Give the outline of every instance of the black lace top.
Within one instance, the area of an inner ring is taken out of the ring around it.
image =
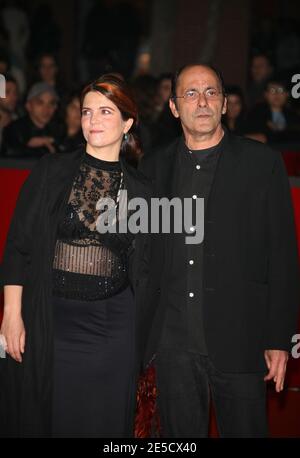
[[[113,295],[125,288],[128,284],[126,251],[131,241],[129,237],[123,237],[123,239],[113,240],[117,235],[111,234],[105,236],[99,233],[96,226],[100,211],[96,209],[97,203],[101,198],[107,197],[111,198],[117,203],[119,192],[124,185],[121,169],[119,162],[109,162],[100,160],[86,153],[84,159],[76,176],[63,218],[59,225],[53,267],[53,294],[61,297],[88,300],[93,300],[105,298]]]

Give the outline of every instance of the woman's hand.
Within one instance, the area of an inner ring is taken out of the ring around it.
[[[22,297],[23,287],[19,285],[4,285],[4,311],[0,334],[3,335],[6,342],[6,352],[14,359],[18,362],[22,362],[22,355],[25,350],[25,329],[22,317]]]
[[[16,313],[12,311],[4,312],[0,333],[3,335],[6,342],[6,352],[14,359],[18,362],[22,363],[22,355],[25,350],[25,329],[22,317],[20,313]]]

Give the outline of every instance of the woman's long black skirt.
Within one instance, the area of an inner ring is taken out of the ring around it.
[[[126,437],[131,435],[129,420],[132,416],[131,410],[134,404],[134,327],[135,312],[133,296],[130,287],[116,295],[103,300],[93,301],[82,301],[53,297],[54,313],[54,364],[52,430],[53,437]]]

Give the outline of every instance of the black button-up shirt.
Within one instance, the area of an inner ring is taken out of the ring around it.
[[[166,291],[166,314],[161,343],[161,347],[176,347],[203,354],[207,354],[204,332],[203,317],[203,245],[205,241],[205,234],[203,243],[195,244],[185,244],[185,237],[192,234],[184,232],[180,234],[170,234],[167,241],[169,257],[167,263],[167,280],[165,285]],[[196,151],[189,150],[182,139],[177,152],[174,177],[172,188],[172,197],[178,197],[183,201],[184,197],[196,200],[196,198],[204,198],[205,208],[208,199],[225,135],[220,143],[212,148]],[[193,206],[193,225],[195,221],[195,206]]]

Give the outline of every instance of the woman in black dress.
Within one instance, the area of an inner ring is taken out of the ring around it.
[[[1,278],[5,294],[4,316],[0,332],[6,340],[7,358],[0,364],[0,436],[27,437],[128,437],[132,435],[136,377],[138,366],[136,327],[138,302],[141,302],[147,281],[147,267],[144,254],[148,238],[141,234],[101,233],[98,220],[105,215],[98,209],[102,198],[111,198],[118,216],[120,196],[126,190],[129,198],[149,196],[149,185],[142,175],[128,163],[138,160],[140,150],[134,132],[137,120],[137,108],[122,78],[107,74],[84,89],[81,100],[83,133],[86,140],[86,148],[69,154],[50,155],[39,161],[21,191],[9,233],[2,266]]]

